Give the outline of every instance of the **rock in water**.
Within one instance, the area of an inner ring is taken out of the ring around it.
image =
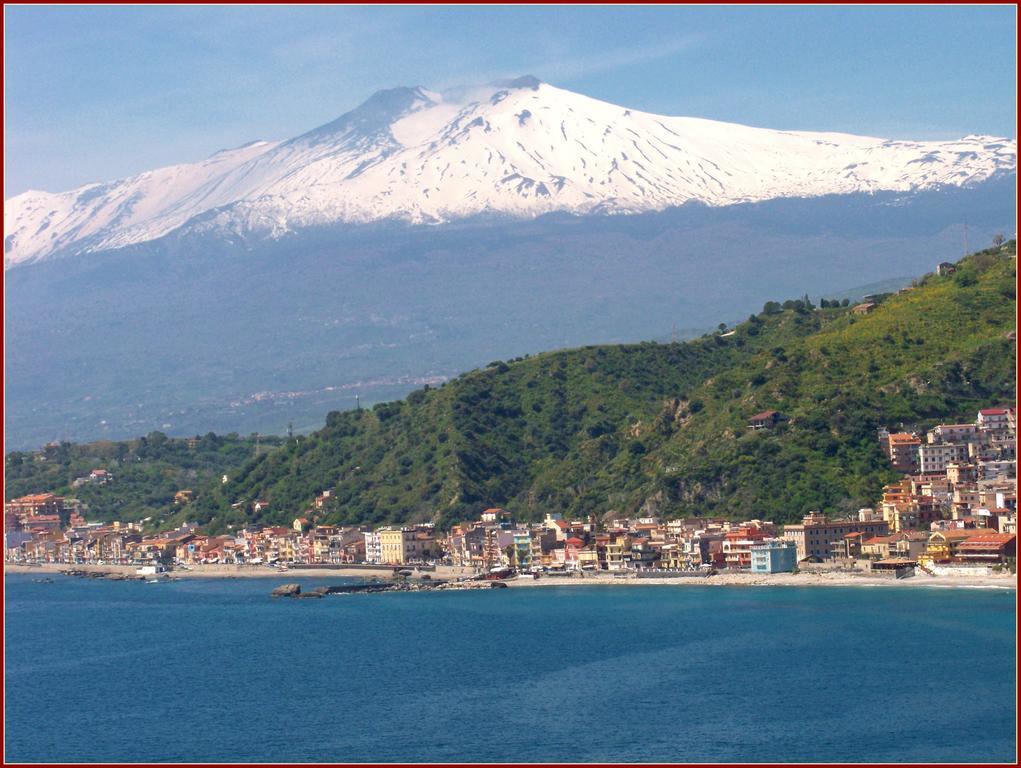
[[[292,597],[301,594],[301,588],[299,584],[290,583],[278,586],[272,590],[271,595],[275,597],[280,596]]]

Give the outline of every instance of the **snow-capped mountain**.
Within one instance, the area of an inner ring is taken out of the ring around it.
[[[416,224],[445,222],[482,214],[529,218],[557,210],[578,214],[658,211],[694,200],[714,207],[779,198],[969,186],[1016,170],[1016,140],[973,135],[954,141],[899,141],[845,134],[770,130],[697,118],[657,116],[607,103],[527,78],[437,94],[419,87],[382,91],[339,119],[285,142],[260,141],[217,153],[202,162],[162,168],[119,181],[89,185],[63,193],[29,191],[5,202],[5,265],[11,266],[57,255],[106,250],[156,239],[175,230],[277,236],[302,227],[394,219]]]

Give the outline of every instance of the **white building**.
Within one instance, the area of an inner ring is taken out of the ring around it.
[[[984,431],[1004,431],[1008,429],[1009,425],[1011,412],[1006,408],[991,408],[978,411],[977,424],[978,428]]]
[[[977,438],[979,430],[977,424],[942,424],[929,431],[927,435],[927,439],[928,443],[952,443],[959,442],[964,443]]]
[[[364,532],[365,544],[365,563],[378,564],[382,563],[382,549],[380,539],[379,531]]]
[[[967,443],[940,443],[934,444],[926,443],[919,446],[919,466],[921,474],[938,473],[945,473],[947,465],[951,463],[965,462],[969,457],[969,447]]]
[[[1011,479],[1016,477],[1016,460],[1000,460],[998,461],[980,461],[978,465],[978,480],[1003,479]]]

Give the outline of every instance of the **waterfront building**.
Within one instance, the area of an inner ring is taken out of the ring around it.
[[[929,535],[921,531],[903,531],[884,536],[877,536],[865,539],[861,545],[861,556],[875,560],[897,558],[915,560],[925,551]]]
[[[606,544],[605,555],[606,569],[610,571],[617,571],[624,570],[629,566],[625,558],[625,554],[630,552],[631,545],[628,535],[616,532],[612,532],[611,537]]]
[[[383,562],[381,548],[380,535],[380,531],[364,531],[365,562],[371,564],[378,564]]]
[[[597,547],[593,542],[584,546],[577,551],[577,567],[584,570],[599,570],[599,555]]]
[[[733,528],[725,534],[722,544],[722,549],[726,568],[747,569],[751,567],[753,546],[766,539],[769,534],[763,529],[750,525]]]
[[[646,570],[658,567],[661,553],[661,545],[656,544],[646,539],[641,539],[632,542],[630,551],[626,555],[626,560],[630,567],[636,570]]]
[[[929,537],[924,557],[925,561],[938,562],[943,562],[957,559],[957,549],[966,540],[976,535],[975,529],[955,529],[935,531]]]
[[[956,547],[956,557],[963,562],[995,564],[1003,564],[1011,561],[1016,562],[1016,534],[982,532],[967,538]]]
[[[723,550],[723,543],[727,534],[720,528],[697,530],[682,539],[681,544],[684,555],[685,568],[695,569],[705,565],[712,565],[718,567],[725,567],[725,558]]]
[[[585,545],[585,541],[575,536],[571,536],[564,541],[564,563],[567,567],[576,568],[580,566],[579,561],[579,555]]]
[[[861,522],[856,520],[830,521],[817,511],[804,517],[802,524],[785,526],[782,538],[795,542],[799,561],[809,557],[828,559],[832,557],[834,542],[840,542],[847,533],[860,532],[869,536],[886,535],[888,531],[888,525],[886,521]]]
[[[384,528],[379,531],[380,553],[382,564],[404,564],[410,559],[409,554],[415,538],[415,532],[409,528]]]
[[[523,572],[531,570],[533,565],[533,556],[532,537],[530,531],[526,528],[521,529],[515,529],[512,534],[512,543],[514,554],[514,566]]]
[[[753,573],[770,573],[793,572],[797,564],[797,546],[795,542],[787,540],[774,539],[753,544],[750,549],[750,568]]]
[[[33,537],[32,533],[21,531],[8,531],[4,533],[5,560],[12,562],[21,562],[24,558],[24,549],[25,545],[32,541]]]
[[[671,570],[679,570],[685,568],[684,553],[679,544],[675,543],[668,543],[663,545],[661,549],[660,568]]]

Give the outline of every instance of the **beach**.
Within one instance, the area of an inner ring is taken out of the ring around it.
[[[285,580],[299,578],[390,578],[393,574],[394,566],[362,567],[327,566],[323,567],[299,567],[282,570],[270,566],[258,565],[204,564],[171,569],[170,574],[173,578],[275,578]],[[4,564],[5,573],[40,574],[53,574],[68,570],[120,574],[124,576],[137,576],[138,565],[60,564],[51,563],[34,565]],[[470,575],[470,570],[448,566],[437,566],[435,571],[422,572],[436,579],[449,579]],[[414,571],[414,566],[405,566],[410,570]]]
[[[1017,589],[1017,576],[1009,573],[981,576],[931,576],[922,572],[912,577],[897,579],[890,575],[872,575],[861,572],[830,571],[795,573],[759,574],[747,572],[730,573],[726,572],[707,577],[639,578],[632,576],[616,576],[610,573],[583,573],[570,576],[543,576],[537,579],[515,578],[502,581],[510,587],[595,586],[731,586],[920,587]],[[346,578],[389,579],[393,574],[393,567],[346,567],[342,566],[290,568],[284,571],[264,565],[240,565],[206,564],[173,569],[170,574],[174,578],[190,579],[213,578],[274,578],[279,580]],[[22,565],[5,563],[5,573],[52,574],[71,569],[79,571],[109,573],[135,577],[138,566],[118,565],[79,565],[57,564]],[[415,578],[426,575],[437,581],[471,577],[472,569],[440,565],[433,571],[416,572],[413,566],[407,566]]]
[[[890,575],[871,575],[864,573],[836,572],[830,571],[768,574],[744,573],[721,573],[708,577],[653,578],[617,577],[608,573],[586,574],[580,577],[558,577],[534,579],[514,579],[507,582],[512,587],[527,587],[605,585],[622,586],[724,586],[747,587],[751,586],[891,587],[995,588],[1017,590],[1017,577],[1013,574],[982,576],[932,576],[922,573],[912,577],[897,579]]]

